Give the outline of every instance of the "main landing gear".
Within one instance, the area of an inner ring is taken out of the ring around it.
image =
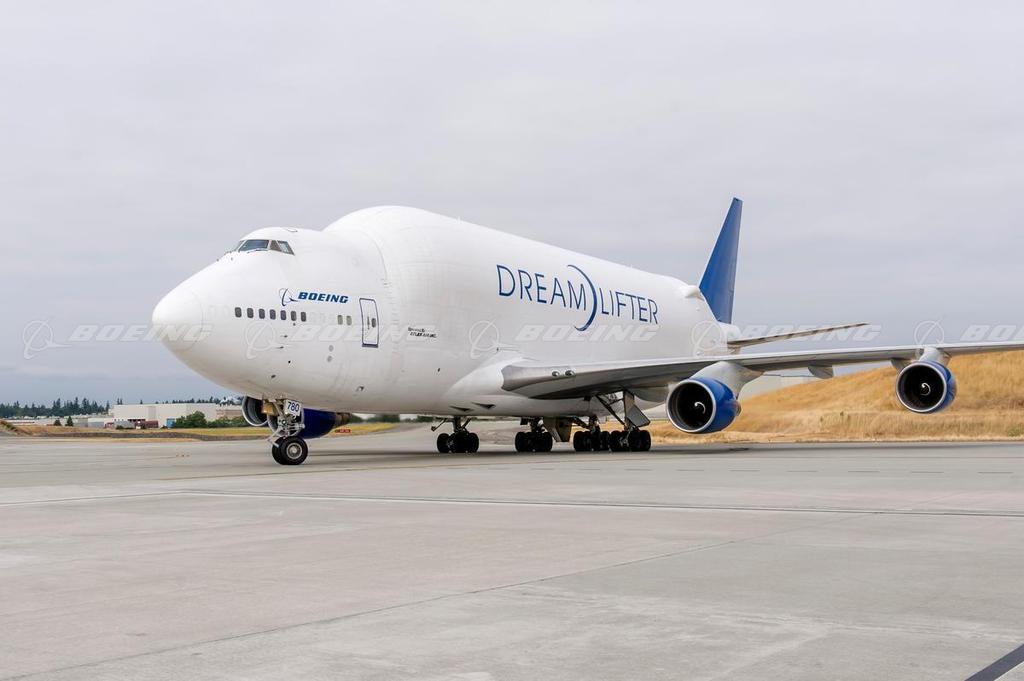
[[[578,452],[587,451],[611,451],[618,452],[629,451],[636,452],[651,450],[652,441],[650,433],[642,428],[651,422],[636,405],[634,395],[624,390],[622,398],[624,415],[620,417],[613,407],[613,403],[599,395],[596,397],[612,416],[623,425],[625,430],[601,431],[596,416],[591,416],[586,424],[579,420],[575,422],[584,429],[574,433],[572,439],[574,450]]]
[[[602,431],[597,427],[575,432],[572,439],[574,450],[578,452],[595,451],[613,451],[617,452],[628,451],[636,452],[643,451],[649,451],[651,447],[651,436],[649,432],[638,428],[634,428],[624,431]]]
[[[453,433],[438,433],[436,444],[438,453],[476,453],[479,448],[479,439],[478,435],[467,430],[466,426],[469,421],[462,417],[452,417]]]
[[[514,441],[516,452],[549,452],[553,450],[554,438],[552,434],[541,427],[539,418],[530,420],[530,430],[517,432]]]

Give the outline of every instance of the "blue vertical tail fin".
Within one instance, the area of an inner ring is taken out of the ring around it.
[[[732,319],[739,237],[742,209],[742,201],[734,197],[717,241],[707,265],[699,287],[717,320],[724,323],[731,323]]]

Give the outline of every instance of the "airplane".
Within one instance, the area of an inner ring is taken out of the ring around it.
[[[767,371],[804,369],[821,378],[832,377],[835,366],[888,361],[899,369],[894,392],[903,407],[918,414],[933,414],[951,405],[958,390],[948,360],[962,354],[1024,349],[1024,343],[945,343],[868,348],[743,352],[753,345],[853,328],[859,323],[820,327],[746,338],[732,322],[742,201],[733,199],[699,286],[415,208],[388,206],[357,210],[321,230],[267,227],[246,235],[237,246],[166,294],[151,315],[170,351],[197,373],[242,395],[244,417],[253,426],[269,426],[272,458],[281,465],[301,465],[308,456],[308,440],[326,435],[357,413],[421,414],[438,418],[436,448],[441,453],[476,453],[480,439],[468,426],[479,417],[514,417],[524,427],[513,439],[516,452],[550,452],[555,442],[571,442],[575,451],[646,451],[652,446],[645,409],[664,403],[670,423],[683,432],[699,435],[725,430],[739,415],[741,387]],[[602,419],[617,424],[611,431],[601,429]]]

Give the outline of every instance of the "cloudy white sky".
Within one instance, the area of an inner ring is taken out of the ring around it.
[[[746,200],[735,316],[740,323],[821,323],[866,320],[882,324],[881,342],[910,342],[918,321],[938,318],[953,337],[970,324],[1023,322],[1021,256],[1024,226],[1016,201],[1024,188],[1024,6],[1015,2],[732,3],[458,2],[3,2],[0,35],[0,218],[4,312],[0,328],[0,402],[73,396],[150,400],[222,391],[193,375],[157,343],[80,344],[24,359],[24,328],[34,320],[50,323],[58,342],[77,324],[145,323],[161,294],[229,248],[242,233],[266,224],[319,228],[353,209],[386,202],[413,205],[675,276],[697,281],[731,196]]]

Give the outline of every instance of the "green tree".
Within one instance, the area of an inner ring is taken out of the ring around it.
[[[172,424],[172,428],[203,428],[208,427],[208,423],[204,414],[200,410],[182,417],[176,418]]]
[[[62,424],[60,419],[59,417],[55,419],[52,425],[55,426],[61,426]]]
[[[66,417],[65,426],[72,427],[74,424],[71,416],[70,415]]]

